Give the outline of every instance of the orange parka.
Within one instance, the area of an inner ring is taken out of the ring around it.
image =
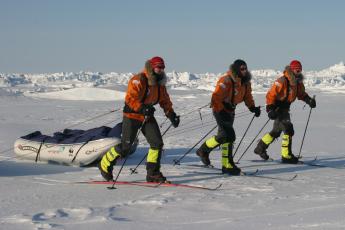
[[[219,79],[212,95],[211,106],[214,112],[219,112],[222,110],[229,112],[233,112],[237,104],[238,104],[244,101],[247,107],[250,108],[255,106],[255,103],[253,99],[252,92],[251,84],[250,79],[251,81],[251,76],[249,72],[243,79],[236,75],[232,66],[230,70]]]
[[[144,121],[144,115],[139,112],[143,104],[148,105],[154,105],[158,103],[163,109],[165,114],[167,115],[172,112],[173,112],[172,105],[170,98],[165,85],[167,81],[165,73],[159,81],[157,81],[157,77],[154,75],[153,70],[149,61],[145,62],[145,67],[142,72],[135,75],[129,80],[127,91],[125,99],[124,116],[141,121]]]
[[[266,97],[266,103],[269,107],[269,105],[274,105],[279,106],[283,104],[289,108],[290,104],[296,100],[296,96],[300,100],[304,100],[309,95],[305,92],[305,88],[303,82],[303,75],[300,75],[297,79],[289,66],[287,66],[284,71],[283,76],[279,77],[273,84],[269,91],[267,92]]]

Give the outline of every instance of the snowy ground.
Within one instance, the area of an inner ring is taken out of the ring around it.
[[[201,109],[202,122],[198,112],[188,113],[209,102],[211,91],[201,90],[186,84],[177,84],[169,90],[177,112],[182,115],[181,126],[168,132],[164,138],[165,144],[165,153],[162,160],[162,172],[172,181],[181,183],[214,187],[222,182],[222,187],[216,191],[181,188],[147,188],[131,186],[120,186],[115,190],[108,190],[104,185],[72,185],[65,182],[94,179],[102,180],[96,167],[83,168],[34,163],[15,158],[11,149],[16,138],[36,130],[49,134],[122,106],[123,100],[106,100],[108,96],[102,89],[91,87],[83,91],[90,96],[88,101],[72,100],[63,96],[77,94],[68,90],[56,97],[64,100],[47,99],[42,93],[39,97],[28,96],[29,92],[34,86],[19,85],[21,93],[16,94],[18,88],[4,85],[0,92],[0,185],[0,229],[137,229],[237,229],[344,229],[345,195],[345,151],[342,143],[345,132],[345,95],[340,82],[344,79],[344,75],[334,77],[338,83],[333,85],[336,89],[325,92],[320,82],[315,84],[310,94],[316,94],[317,106],[313,112],[302,152],[303,160],[308,161],[317,156],[317,163],[329,166],[321,168],[304,165],[283,165],[276,162],[262,162],[253,152],[253,145],[249,150],[239,164],[243,171],[254,171],[259,168],[258,177],[227,177],[220,174],[216,170],[187,166],[200,163],[193,150],[182,162],[182,166],[173,166],[172,161],[180,156],[198,141],[214,124],[209,108]],[[299,101],[292,105],[292,118],[295,128],[293,151],[298,153],[309,109]],[[138,175],[130,175],[129,168],[135,166],[146,152],[148,147],[142,136],[140,148],[131,156],[119,180],[145,180],[145,166],[140,166]],[[105,125],[112,126],[121,120],[121,113],[114,113],[75,127],[83,129]],[[247,113],[239,114],[247,110],[242,104],[237,110],[239,116],[234,123],[238,142],[253,115]],[[255,120],[235,158],[239,156],[268,118],[264,111],[261,117]],[[269,153],[273,159],[279,159],[280,140],[270,146]],[[215,166],[220,167],[220,150],[215,150],[210,158]],[[254,96],[258,105],[264,105],[265,95],[258,89]],[[164,131],[169,124],[159,111],[156,115]],[[124,90],[125,82],[115,86],[105,85],[109,89]],[[296,174],[299,176],[294,181],[283,181]],[[268,89],[256,79],[254,83],[266,90]],[[317,77],[306,79],[311,82],[317,82]],[[52,91],[46,84],[44,92]],[[104,98],[89,95],[103,94]],[[265,131],[272,127],[271,121]],[[115,174],[120,167],[115,167]]]

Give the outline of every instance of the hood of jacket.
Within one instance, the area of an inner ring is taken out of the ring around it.
[[[303,81],[304,77],[301,72],[297,78],[291,69],[290,66],[286,66],[284,72],[284,76],[288,78],[290,85],[295,85],[299,82]]]
[[[161,75],[157,75],[156,72],[155,74],[149,60],[147,62],[146,60],[145,66],[143,72],[147,78],[148,80],[148,84],[149,86],[158,85],[166,85],[167,79],[167,77],[164,71]]]
[[[248,70],[246,75],[242,77],[238,76],[238,74],[237,74],[233,65],[233,63],[230,67],[230,71],[229,69],[228,73],[235,82],[238,81],[235,79],[240,79],[242,84],[244,84],[250,81],[252,77],[251,73]]]

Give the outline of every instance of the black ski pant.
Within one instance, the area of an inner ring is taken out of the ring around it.
[[[235,113],[227,113],[227,115],[226,117],[222,116],[218,113],[215,112],[213,113],[217,123],[218,127],[218,131],[216,136],[215,137],[216,141],[221,144],[231,142],[229,143],[233,143],[234,142],[236,138],[235,131],[233,127]]]
[[[294,134],[294,130],[292,122],[291,124],[290,114],[288,109],[284,109],[280,111],[279,112],[277,119],[275,120],[274,121],[272,130],[269,132],[271,136],[275,139],[279,137],[281,134],[283,132],[288,135],[292,137]]]
[[[134,119],[129,118],[124,116],[123,118],[122,131],[121,143],[115,147],[116,151],[122,156],[120,157],[126,157],[129,153],[134,141],[136,136],[139,131],[140,127],[142,126],[141,130],[146,139],[149,144],[151,149],[155,149],[160,150],[163,148],[163,141],[161,133],[159,127],[155,118],[151,117],[147,119],[143,126],[141,121]]]

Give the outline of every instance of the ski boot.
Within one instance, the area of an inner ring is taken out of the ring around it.
[[[265,160],[265,161],[269,159],[269,155],[267,154],[267,150],[268,146],[269,145],[265,144],[261,139],[258,144],[254,150],[254,153],[258,155],[264,160]]]
[[[107,172],[103,170],[101,164],[101,160],[98,164],[98,167],[100,171],[103,178],[107,181],[111,181],[113,180],[112,167],[108,167],[108,172]]]
[[[234,175],[240,175],[241,173],[241,169],[236,166],[231,168],[222,167],[222,172],[223,174]]]
[[[287,157],[282,156],[281,161],[282,159],[282,163],[291,164],[298,164],[299,160],[299,158],[298,158],[292,154],[288,154],[290,155]]]
[[[168,183],[167,178],[163,176],[163,175],[160,171],[160,165],[159,163],[147,162],[146,165],[147,174],[146,179],[147,182],[162,183]]]
[[[196,156],[197,154],[200,158],[200,159],[205,166],[209,166],[211,163],[209,157],[209,153],[205,152],[204,152],[200,149],[198,149],[196,153]]]
[[[217,141],[216,136],[214,136],[205,141],[197,151],[196,153],[200,158],[202,162],[205,166],[211,166],[211,163],[209,157],[210,152],[215,148],[221,144]]]
[[[233,161],[233,160],[231,157],[229,160],[228,158],[228,163],[226,164],[223,163],[222,169],[222,173],[224,174],[233,175],[240,175],[241,173],[241,169],[237,167]]]
[[[151,174],[147,174],[146,179],[147,182],[162,183],[168,183],[167,178],[163,176],[164,175],[160,172],[158,172]]]

